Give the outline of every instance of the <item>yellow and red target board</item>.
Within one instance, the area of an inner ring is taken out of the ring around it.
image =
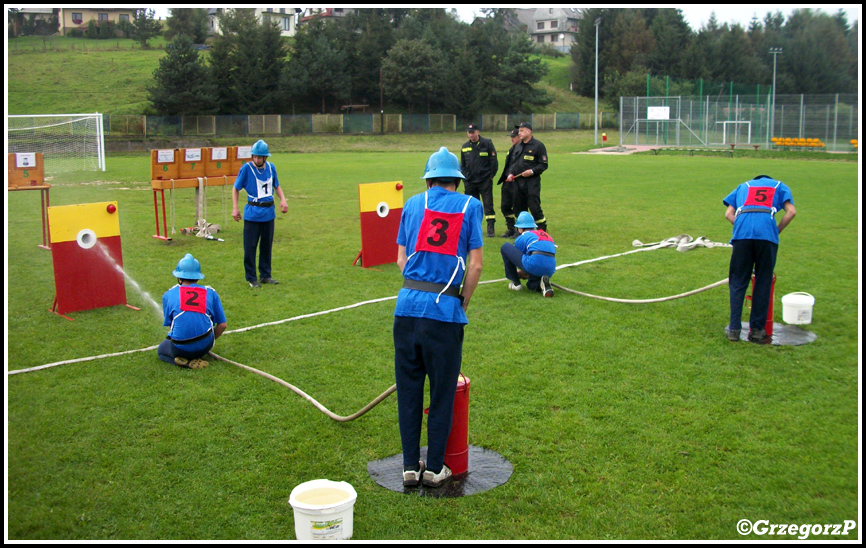
[[[360,217],[362,248],[355,262],[360,258],[363,268],[384,264],[397,262],[397,239],[403,206],[403,186],[401,181],[359,184],[359,195]]]
[[[91,309],[126,304],[126,297],[117,202],[96,203],[48,207],[48,214],[56,292],[53,311],[61,315]]]

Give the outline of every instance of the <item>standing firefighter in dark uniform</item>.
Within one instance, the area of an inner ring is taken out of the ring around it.
[[[515,147],[510,160],[506,182],[515,182],[513,210],[518,211],[529,210],[540,230],[547,231],[547,221],[542,211],[540,195],[541,189],[541,182],[540,175],[549,167],[545,145],[533,137],[531,124],[525,122],[517,126],[521,140]]]
[[[517,235],[515,228],[516,217],[513,206],[516,183],[514,181],[506,182],[506,179],[509,174],[509,168],[517,145],[521,142],[518,130],[515,129],[510,132],[510,136],[512,145],[507,154],[503,171],[498,180],[496,185],[502,185],[501,194],[501,210],[505,218],[507,230],[502,236],[504,238],[515,238]]]
[[[487,222],[487,236],[494,237],[495,212],[493,200],[493,179],[498,170],[498,161],[492,140],[480,136],[478,127],[471,123],[467,128],[468,141],[462,145],[460,166],[462,173],[466,176],[465,183],[465,194],[480,200],[483,204],[485,218]]]

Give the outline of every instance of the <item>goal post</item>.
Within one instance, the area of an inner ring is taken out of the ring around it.
[[[721,143],[712,143],[722,145],[733,144],[751,144],[751,121],[724,120],[715,122],[716,126],[722,125],[722,136]],[[746,142],[743,143],[741,139],[743,126],[746,130]]]
[[[46,174],[71,171],[105,171],[105,155],[103,125],[103,116],[99,113],[83,114],[7,115],[7,153],[31,153],[38,152],[43,154]]]

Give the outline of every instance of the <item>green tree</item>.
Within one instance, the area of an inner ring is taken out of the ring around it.
[[[351,82],[348,54],[337,46],[326,34],[327,26],[321,22],[315,22],[306,26],[296,34],[293,50],[289,63],[289,72],[306,85],[306,95],[317,99],[321,106],[321,113],[327,112],[326,103],[328,99],[345,100],[351,97]]]
[[[590,8],[585,11],[582,18],[578,23],[578,36],[582,37],[577,44],[572,46],[571,51],[574,91],[579,95],[587,97],[594,96],[595,85],[596,43],[596,29],[594,24],[597,18],[601,20],[598,30],[598,66],[599,82],[603,81],[608,70],[608,61],[611,57],[608,52],[616,40],[614,25],[617,10],[609,9]]]
[[[192,41],[191,37],[182,34],[177,36],[167,47],[168,52],[159,62],[159,66],[154,72],[153,84],[147,88],[148,98],[156,112],[162,115],[193,115],[212,114],[215,109],[215,98],[212,92],[207,69]]]
[[[133,29],[131,34],[133,39],[138,40],[143,50],[149,47],[147,43],[150,39],[160,35],[162,31],[162,26],[161,22],[155,19],[155,13],[153,9],[138,9],[135,13],[132,23]]]
[[[655,74],[677,77],[685,76],[684,65],[684,57],[691,44],[693,33],[684,18],[681,10],[670,8],[663,8],[659,9],[647,9],[651,17],[650,29],[655,40],[655,44],[649,55],[649,69]]]
[[[847,25],[845,21],[822,12],[814,12],[808,9],[797,9],[790,15],[785,26],[786,41],[783,54],[778,61],[784,65],[785,72],[790,76],[797,93],[807,93],[818,94],[844,92],[856,92],[857,88],[856,76],[858,65],[855,53],[851,51],[846,35]]]
[[[204,44],[207,38],[208,28],[208,16],[206,8],[172,8],[169,10],[170,14],[166,21],[166,28],[164,34],[166,40],[173,40],[175,36],[183,34],[190,36],[195,44]]]
[[[388,53],[382,63],[383,77],[386,96],[407,106],[411,114],[417,106],[424,105],[429,115],[434,95],[445,88],[446,72],[441,52],[423,40],[402,40],[397,42]]]
[[[624,74],[630,71],[642,72],[646,74],[649,69],[650,56],[656,46],[656,40],[647,25],[646,19],[640,10],[626,9],[616,10],[612,25],[612,35],[618,38],[605,47],[606,58],[611,60],[605,67],[605,74],[612,75]]]
[[[375,9],[355,9],[343,22],[348,38],[340,40],[341,47],[347,52],[351,74],[351,85],[353,100],[369,104],[378,103],[380,92],[380,72],[383,58],[396,41],[395,32],[402,22],[408,15],[410,10],[403,8],[377,8]]]
[[[547,92],[539,88],[534,87],[548,71],[547,65],[540,58],[534,58],[534,46],[527,35],[522,33],[508,35],[509,42],[507,52],[500,62],[500,70],[496,77],[491,83],[492,87],[489,91],[489,100],[492,105],[508,112],[522,112],[525,108],[530,110],[533,105],[546,105],[551,103],[553,99]]]
[[[276,23],[268,21],[260,25],[251,9],[230,9],[222,13],[219,19],[221,34],[214,38],[210,59],[211,77],[216,93],[218,112],[222,114],[276,114],[281,112],[286,98],[281,87],[283,80],[282,73],[286,65],[287,49]]]

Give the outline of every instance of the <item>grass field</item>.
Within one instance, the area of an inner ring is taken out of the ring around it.
[[[818,341],[801,347],[766,347],[726,341],[727,289],[719,288],[682,300],[649,305],[616,304],[558,292],[552,300],[507,290],[505,281],[479,286],[469,308],[462,370],[471,380],[469,443],[496,451],[512,463],[515,472],[505,485],[475,496],[441,501],[398,494],[377,486],[366,472],[366,463],[400,453],[396,400],[393,396],[356,421],[337,424],[284,387],[220,361],[198,372],[164,364],[152,350],[7,376],[8,539],[293,539],[294,523],[288,495],[297,484],[317,478],[348,481],[355,487],[354,539],[795,539],[797,535],[739,536],[736,525],[742,519],[780,524],[838,524],[859,518],[859,251],[857,163],[783,159],[581,155],[558,133],[543,182],[543,206],[563,264],[628,251],[634,239],[650,243],[683,233],[726,242],[731,232],[720,200],[739,183],[763,172],[788,183],[799,214],[780,239],[775,320],[781,322],[781,295],[804,290],[816,297],[812,326]],[[61,176],[52,180],[51,205],[118,201],[125,271],[156,300],[175,282],[170,272],[187,251],[199,258],[208,283],[220,293],[232,330],[395,295],[402,281],[396,264],[367,269],[350,266],[360,247],[357,183],[403,180],[406,199],[422,191],[423,163],[439,145],[460,146],[434,135],[419,150],[309,153],[277,152],[273,158],[291,210],[277,218],[273,273],[283,283],[252,291],[243,279],[241,224],[225,220],[222,188],[208,190],[208,221],[223,224],[222,243],[177,234],[170,245],[156,240],[148,155],[108,157],[108,172]],[[127,283],[127,298],[137,311],[121,306],[75,313],[71,322],[47,312],[54,296],[52,252],[42,250],[38,196],[33,192],[7,193],[7,371],[155,345],[166,335],[160,315]],[[341,416],[355,412],[393,384],[392,300],[334,313],[222,336],[213,351],[291,382]],[[558,271],[553,283],[594,294],[631,299],[662,297],[704,286],[726,277],[729,250],[718,248],[640,253]],[[483,281],[503,279],[499,238],[485,240]],[[194,224],[193,190],[176,192],[177,228]],[[859,528],[841,539],[859,539]]]

